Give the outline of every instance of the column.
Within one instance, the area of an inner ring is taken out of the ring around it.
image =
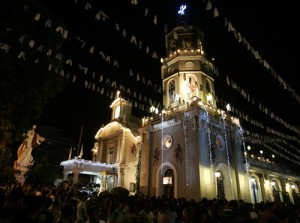
[[[76,170],[73,170],[73,180],[72,181],[73,185],[77,183],[78,183],[78,179],[79,177],[80,171]]]
[[[64,171],[63,174],[63,181],[67,180],[68,178],[69,171]]]

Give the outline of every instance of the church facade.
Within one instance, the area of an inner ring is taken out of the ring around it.
[[[238,118],[230,116],[229,112],[217,108],[214,84],[215,66],[206,56],[203,49],[204,35],[198,28],[188,24],[185,15],[179,15],[177,26],[165,36],[167,57],[162,60],[161,74],[163,90],[163,101],[164,109],[160,114],[156,114],[154,109],[152,116],[140,120],[134,117],[131,113],[132,104],[118,95],[111,105],[112,113],[112,120],[97,132],[95,138],[97,142],[93,150],[94,154],[92,163],[98,163],[98,169],[93,169],[93,182],[100,182],[103,190],[115,187],[124,187],[134,194],[138,192],[146,195],[173,198],[201,199],[226,198],[227,200],[240,199],[248,202],[257,203],[263,201],[273,201],[290,202],[299,204],[299,195],[300,177],[280,168],[275,168],[273,163],[261,157],[251,157],[243,139],[243,131]],[[79,174],[84,172],[84,165],[78,172],[78,160],[69,160],[68,165],[64,164],[66,175],[73,170]],[[100,164],[106,164],[104,172]]]

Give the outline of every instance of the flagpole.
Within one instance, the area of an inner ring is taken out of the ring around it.
[[[80,137],[79,135],[79,140],[77,148],[77,152],[76,155],[78,156],[81,145],[82,136],[83,130],[83,124],[81,127]]]
[[[69,160],[73,159],[72,158],[72,148],[71,146],[69,153],[68,161]]]

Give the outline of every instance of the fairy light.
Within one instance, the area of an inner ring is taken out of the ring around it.
[[[163,152],[164,148],[164,141],[163,143],[164,139],[163,141],[164,137],[163,139],[164,133],[163,134],[164,126],[164,111],[161,116],[161,123],[162,121],[161,126],[162,126],[161,129],[161,163],[162,163],[160,171],[162,176],[163,174],[164,159],[163,154],[164,156],[164,150]]]
[[[188,166],[188,147],[187,132],[187,118],[188,116],[186,112],[184,112],[184,121],[183,125],[184,129],[184,134],[185,150],[185,163],[186,179],[186,186],[189,186],[188,175],[189,175]]]
[[[141,161],[142,149],[142,145],[140,142],[138,145],[139,156],[138,154],[138,163],[136,173],[136,192],[138,195],[139,191],[140,179],[141,165]]]
[[[249,151],[251,150],[251,146],[248,145],[246,150],[245,142],[243,134],[243,131],[241,127],[239,128],[241,129],[239,129],[242,141],[242,144],[245,157],[246,170],[248,177],[249,178],[250,178],[249,171],[249,166],[248,161],[247,150]]]
[[[223,127],[225,142],[225,146],[227,158],[228,168],[229,176],[231,184],[232,185],[231,167],[230,160],[229,150],[228,146],[227,137],[226,125],[225,118],[225,114],[223,113],[222,112],[221,116],[223,123]],[[234,189],[231,186],[232,190]],[[232,194],[234,194],[233,192]]]
[[[214,178],[213,161],[212,147],[211,138],[211,131],[209,127],[209,118],[208,113],[205,109],[206,119],[207,129],[208,141],[209,157],[210,161],[211,177],[212,184],[216,183],[214,182]]]

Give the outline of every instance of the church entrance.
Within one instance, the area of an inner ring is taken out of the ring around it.
[[[168,169],[165,173],[162,181],[163,183],[164,197],[168,199],[173,199],[174,197],[174,173],[172,169]]]

